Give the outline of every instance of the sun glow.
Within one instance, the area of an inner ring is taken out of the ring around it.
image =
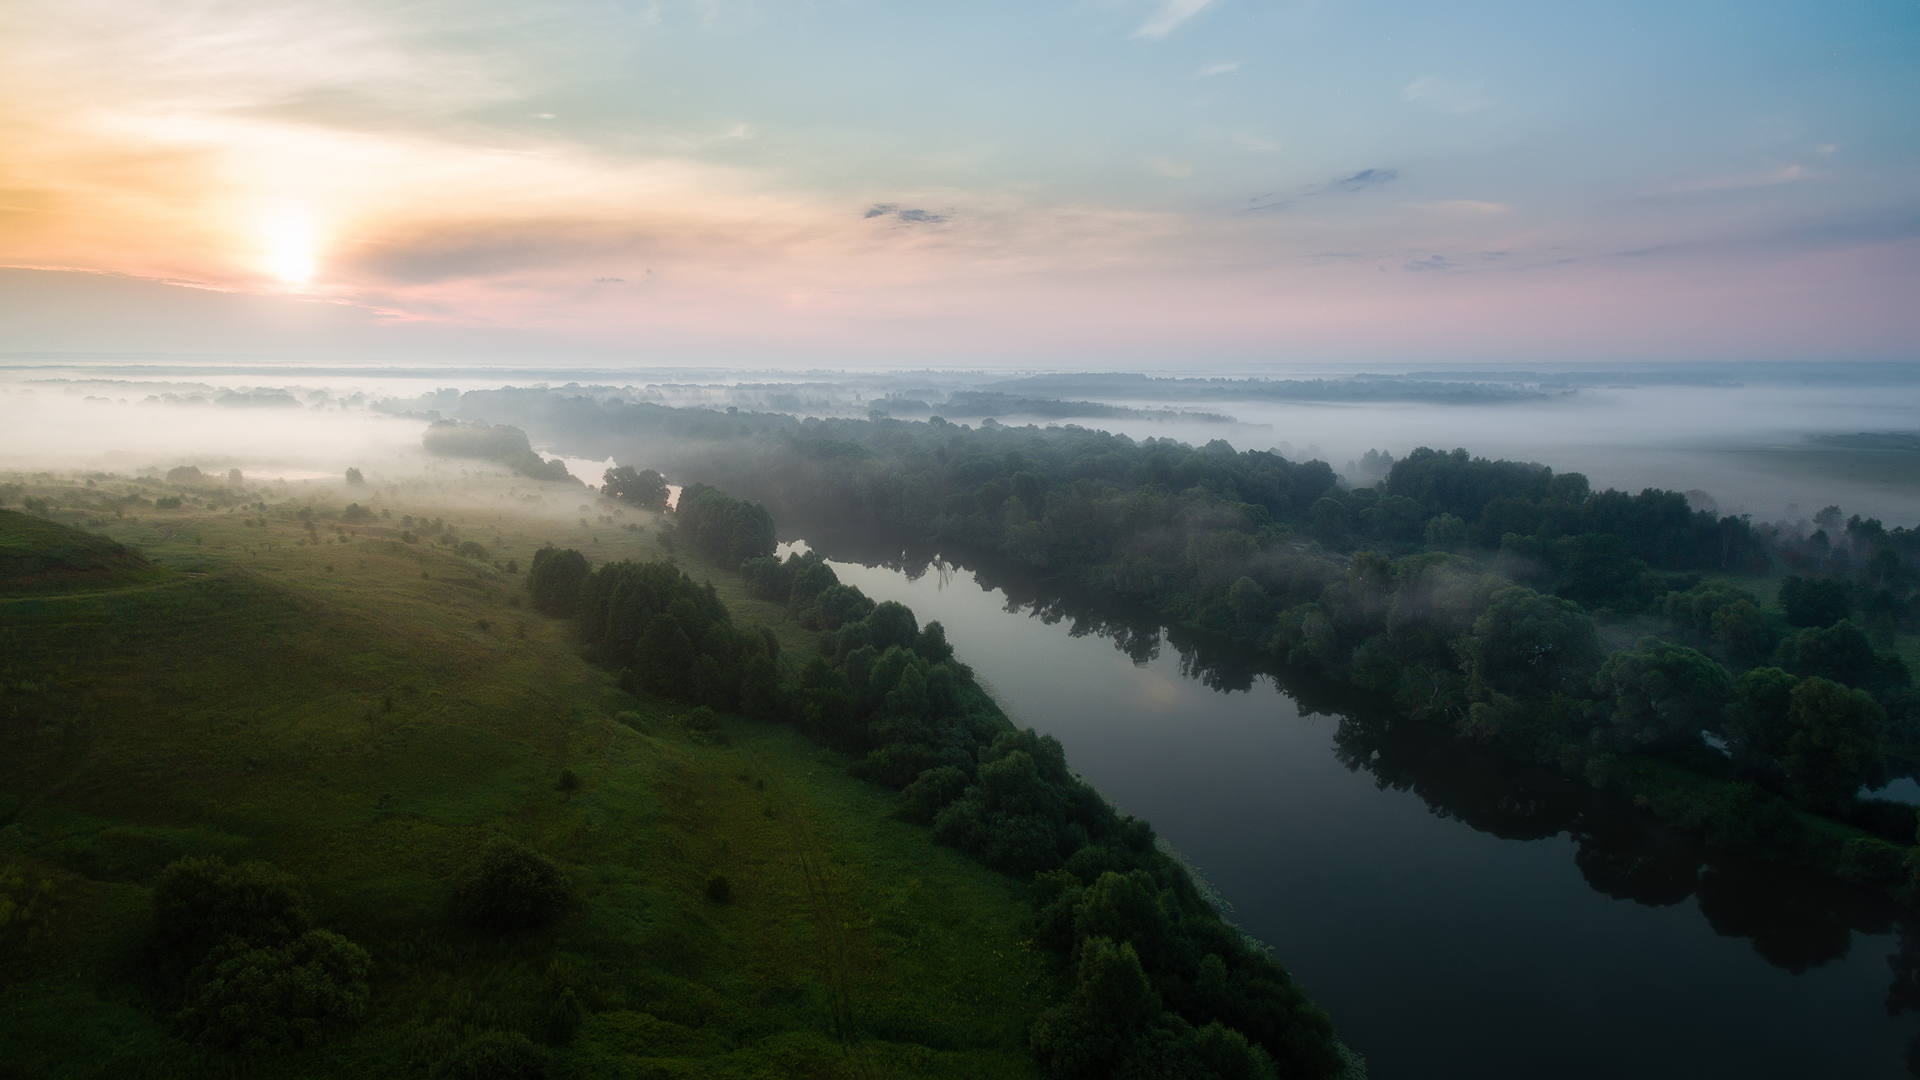
[[[268,218],[263,227],[264,266],[271,274],[289,284],[305,285],[313,278],[316,268],[317,237],[312,223],[306,215],[296,212],[281,212]]]

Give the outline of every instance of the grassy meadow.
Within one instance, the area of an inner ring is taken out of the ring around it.
[[[113,477],[4,477],[0,518],[0,1076],[430,1076],[462,1042],[484,1031],[517,1031],[548,1047],[557,1077],[1034,1076],[1025,1031],[1056,985],[1051,962],[1021,940],[1028,908],[1016,883],[930,841],[926,829],[889,819],[890,794],[846,775],[847,760],[789,730],[726,717],[720,734],[687,727],[683,708],[629,696],[580,658],[567,625],[534,612],[516,572],[544,542],[581,548],[592,561],[660,557],[651,516],[597,504],[586,490],[445,464],[404,485],[203,480],[175,485]],[[143,979],[153,883],[163,865],[188,854],[270,862],[298,879],[320,924],[357,942],[373,957],[372,998],[364,1022],[320,1045],[275,1056],[238,1057],[181,1041]],[[487,937],[450,917],[454,881],[482,843],[511,836],[562,867],[576,899],[552,928],[519,936]],[[813,650],[812,635],[682,551],[689,572],[712,580],[740,623],[762,622],[780,635],[789,664]],[[569,991],[581,1014],[569,1037],[556,1035],[555,1007]],[[725,902],[707,896],[713,874],[732,883]]]

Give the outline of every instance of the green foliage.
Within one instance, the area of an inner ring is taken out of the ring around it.
[[[457,421],[437,421],[431,424],[423,438],[423,446],[431,453],[447,456],[478,458],[497,462],[524,476],[538,480],[578,484],[560,459],[544,460],[533,451],[525,432],[515,427],[478,424],[462,424]]]
[[[462,557],[483,562],[488,560],[488,554],[485,548],[476,542],[470,540],[461,542],[455,550]]]
[[[1842,620],[1829,627],[1804,629],[1783,639],[1773,657],[1773,664],[1802,677],[1818,677],[1860,688],[1905,687],[1912,681],[1904,663],[1899,656],[1877,654],[1865,633],[1849,620]]]
[[[1471,635],[1462,648],[1473,680],[1493,690],[1520,697],[1543,697],[1556,692],[1579,692],[1601,662],[1599,641],[1591,620],[1572,602],[1514,586],[1493,592],[1487,610],[1474,622]]]
[[[1825,628],[1850,617],[1852,613],[1852,591],[1846,581],[1835,579],[1809,579],[1796,575],[1788,575],[1780,585],[1777,600],[1790,626],[1806,628]]]
[[[359,522],[372,520],[374,516],[371,510],[357,503],[350,503],[342,510],[341,519],[346,522]]]
[[[1668,593],[1662,605],[1662,615],[1675,625],[1693,633],[1700,640],[1712,642],[1719,654],[1732,664],[1744,666],[1771,654],[1776,636],[1761,613],[1759,599],[1750,592],[1719,582],[1708,582],[1686,591]]]
[[[665,477],[653,470],[637,471],[631,466],[615,466],[604,472],[602,493],[608,497],[646,510],[665,511],[670,492]]]
[[[433,1080],[545,1080],[550,1074],[550,1055],[519,1031],[495,1031],[482,1033],[464,1042],[432,1070]]]
[[[587,559],[576,549],[557,549],[550,545],[537,550],[529,568],[527,587],[537,607],[550,614],[563,617],[572,614],[583,583],[590,573]]]
[[[1786,720],[1787,736],[1780,760],[1788,775],[1789,789],[1797,800],[1814,809],[1830,812],[1844,812],[1861,786],[1876,787],[1886,782],[1883,746],[1887,713],[1871,695],[1816,676],[1807,678],[1794,688]]]
[[[772,516],[763,505],[737,500],[706,484],[693,484],[683,490],[675,508],[676,531],[681,532],[696,547],[729,569],[737,568],[746,560],[771,557],[777,545]]]
[[[713,873],[708,878],[703,890],[704,894],[709,901],[716,904],[723,904],[729,902],[732,896],[732,886],[730,880],[724,875],[717,873]]]
[[[217,857],[189,857],[168,864],[155,883],[152,895],[155,945],[162,957],[184,967],[196,964],[214,948],[232,939],[261,949],[282,946],[314,929],[306,898],[290,876],[263,862],[249,862],[234,866]]]
[[[335,1030],[358,1022],[366,1011],[370,995],[368,978],[371,962],[366,952],[345,938],[324,930],[308,930],[282,945],[254,944],[236,936],[215,947],[187,979],[184,1003],[175,1016],[175,1024],[189,1040],[247,1053],[289,1049],[317,1043]]]
[[[1609,656],[1596,675],[1595,688],[1600,700],[1610,708],[1607,723],[1595,732],[1596,741],[1617,749],[1652,747],[1683,749],[1698,745],[1702,730],[1718,730],[1723,712],[1733,696],[1733,686],[1724,666],[1693,649],[1645,636],[1632,651],[1620,650]]]
[[[539,929],[551,923],[572,900],[572,890],[562,872],[550,859],[511,839],[497,838],[488,842],[470,863],[456,888],[456,908],[464,921],[478,929],[493,933],[511,933]]]

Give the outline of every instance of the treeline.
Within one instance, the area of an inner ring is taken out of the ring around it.
[[[1068,428],[961,427],[938,421],[811,421],[702,444],[684,452],[683,470],[765,499],[788,520],[977,552],[1031,567],[1094,593],[1141,603],[1171,623],[1233,641],[1395,701],[1401,711],[1607,784],[1636,774],[1656,811],[1705,831],[1716,843],[1895,886],[1908,880],[1900,852],[1915,838],[1912,809],[1853,797],[1859,787],[1885,781],[1889,752],[1898,767],[1913,768],[1920,713],[1906,667],[1846,616],[1870,588],[1874,613],[1912,624],[1920,534],[1857,519],[1844,532],[1801,537],[1694,508],[1676,491],[1594,491],[1582,474],[1423,448],[1394,463],[1377,485],[1350,489],[1322,462],[1298,463],[1217,441],[1201,448]],[[1825,577],[1790,580],[1780,597],[1784,621],[1758,595],[1706,579],[1706,574],[1761,571],[1779,559]],[[1658,634],[1625,648],[1609,648],[1596,621],[1635,619]],[[1852,843],[1794,816],[1795,808],[1849,822],[1883,838]],[[1683,774],[1638,768],[1644,760],[1680,767]],[[745,431],[758,419],[727,417]]]
[[[446,456],[478,458],[504,465],[521,475],[541,481],[577,482],[560,459],[543,460],[532,448],[526,433],[519,428],[504,425],[468,424],[448,420],[432,422],[423,438],[423,445],[428,452]]]
[[[1034,1054],[1054,1077],[1330,1077],[1345,1068],[1329,1021],[1276,961],[1219,919],[1183,867],[1157,849],[1148,823],[1120,815],[1069,769],[1057,740],[1014,729],[955,657],[938,622],[920,626],[911,610],[894,602],[874,603],[813,554],[773,560],[770,524],[763,550],[738,565],[754,595],[778,603],[819,634],[820,653],[783,668],[776,639],[761,628],[736,628],[714,591],[670,564],[621,562],[591,569],[579,552],[547,549],[536,556],[528,584],[542,609],[571,614],[592,660],[617,671],[630,690],[765,720],[795,723],[822,744],[855,754],[854,773],[897,792],[896,816],[931,827],[933,839],[1036,885],[1035,939],[1060,953],[1068,969],[1066,999],[1033,1026]],[[706,550],[728,554],[757,544],[766,510],[693,488],[682,496],[675,531]]]

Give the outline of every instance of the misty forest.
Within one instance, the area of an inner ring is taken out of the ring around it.
[[[1920,531],[1829,505],[1795,521],[1720,513],[1707,493],[1598,486],[1583,473],[1468,450],[1369,451],[1338,469],[1321,459],[1034,420],[821,416],[641,400],[632,394],[570,386],[389,397],[368,415],[412,446],[331,477],[261,478],[211,459],[135,469],[14,472],[0,486],[0,962],[4,962],[7,1060],[22,1075],[1355,1077],[1408,1068],[1352,989],[1288,959],[1297,932],[1181,853],[1209,841],[1180,818],[1180,848],[1073,765],[1093,728],[1053,727],[996,688],[1019,677],[970,621],[1008,619],[1149,673],[1167,656],[1194,694],[1260,708],[1262,728],[1335,718],[1331,744],[1308,753],[1369,790],[1413,795],[1425,821],[1452,820],[1499,841],[1569,840],[1584,895],[1617,910],[1663,910],[1690,900],[1688,934],[1729,939],[1764,969],[1795,976],[1846,963],[1857,935],[1898,935],[1878,971],[1853,962],[1872,1004],[1861,1024],[1920,1010],[1916,802],[1887,795],[1920,772]],[[911,599],[914,584],[970,573],[983,597],[960,638]],[[1207,784],[1170,759],[1113,781],[1136,804]],[[1402,842],[1330,821],[1312,827],[1341,848]],[[1259,848],[1256,820],[1208,829],[1230,848]],[[327,422],[324,406],[227,402]],[[213,404],[151,399],[146,408],[192,418]],[[1236,752],[1196,731],[1202,764]],[[1085,697],[1070,665],[1042,679]],[[1311,797],[1262,812],[1310,814]]]

